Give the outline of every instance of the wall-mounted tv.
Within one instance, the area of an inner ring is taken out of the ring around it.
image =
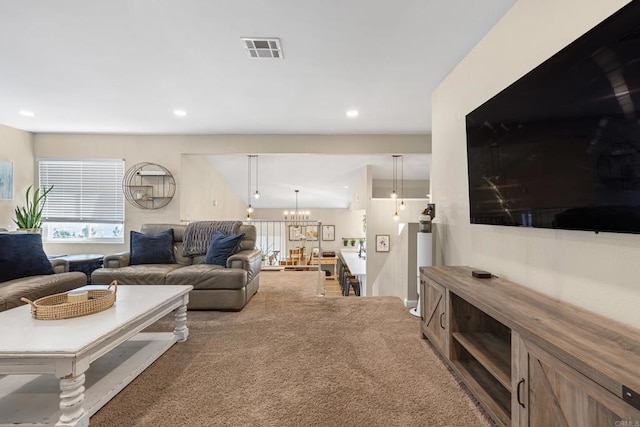
[[[640,233],[640,0],[635,0],[470,113],[466,116],[470,211],[470,223],[600,231]]]

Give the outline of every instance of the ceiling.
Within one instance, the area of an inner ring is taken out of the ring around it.
[[[179,1],[161,0],[4,0],[0,2],[0,124],[34,132],[97,133],[203,134],[207,133],[286,134],[430,133],[431,93],[437,85],[507,11],[516,0],[334,0],[312,1],[288,0],[183,0]],[[243,47],[240,37],[278,37],[282,44],[284,59],[250,59]],[[350,119],[345,112],[357,108],[360,116]],[[173,115],[176,108],[188,112],[184,118]],[[33,118],[20,115],[20,109],[34,112]]]
[[[323,208],[344,208],[348,207],[364,173],[364,166],[372,165],[372,174],[376,179],[393,180],[393,160],[391,155],[285,155],[260,155],[252,160],[251,195],[256,191],[256,163],[258,170],[258,189],[261,195],[258,200],[250,199],[254,208],[295,208],[295,189],[299,190],[298,197],[298,207],[302,209]],[[206,157],[217,172],[221,174],[239,197],[246,202],[248,195],[248,155],[221,155]],[[401,172],[405,180],[428,180],[430,173],[430,155],[410,155],[398,160],[397,179],[401,179]],[[426,196],[427,186],[422,197]]]
[[[492,27],[516,0],[335,0],[313,1],[287,0],[176,0],[1,0],[0,7],[0,124],[38,133],[229,134],[428,134],[431,126],[431,94],[435,87]],[[374,179],[391,179],[391,156],[272,155],[260,157],[260,191],[264,194],[255,207],[280,207],[295,204],[295,189],[299,189],[300,207],[347,207],[366,165],[373,165]],[[211,163],[244,201],[247,196],[247,156],[211,156]],[[245,50],[241,37],[279,37],[284,59],[251,59]],[[405,179],[429,179],[430,155],[406,155]],[[358,117],[346,117],[347,110],[358,109]],[[34,117],[21,116],[20,110],[33,111]],[[180,118],[173,113],[177,108],[188,114]]]

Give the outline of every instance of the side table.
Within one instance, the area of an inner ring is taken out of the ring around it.
[[[61,259],[67,261],[69,264],[69,271],[77,271],[85,273],[87,276],[87,284],[91,284],[91,275],[94,270],[100,268],[102,265],[104,255],[100,254],[79,254],[75,255],[51,256],[50,259]]]

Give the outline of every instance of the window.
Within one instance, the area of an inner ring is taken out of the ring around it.
[[[124,199],[121,186],[124,172],[124,161],[120,159],[90,160],[77,160],[39,159],[38,164],[40,188],[54,187],[47,197],[43,212],[43,240],[50,242],[86,242],[123,243]]]

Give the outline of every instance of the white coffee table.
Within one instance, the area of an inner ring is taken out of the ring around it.
[[[0,313],[0,375],[0,393],[0,426],[26,425],[87,426],[91,416],[176,342],[187,340],[186,309],[191,286],[118,286],[116,302],[113,307],[98,313],[76,318],[59,320],[37,320],[32,318],[28,304]],[[175,328],[172,332],[150,333],[139,333],[144,329],[175,309]],[[87,286],[86,289],[105,288],[98,286]]]

